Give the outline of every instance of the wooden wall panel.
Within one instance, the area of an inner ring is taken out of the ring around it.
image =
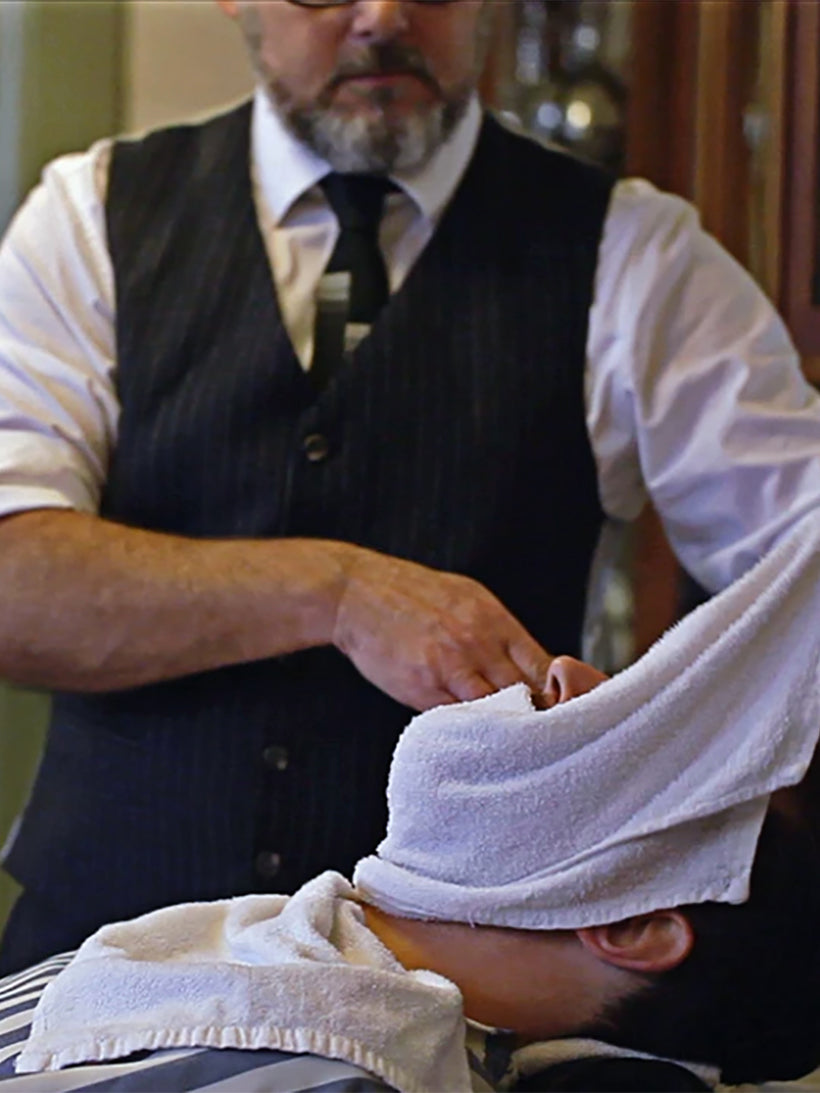
[[[704,226],[743,264],[749,259],[749,229],[752,151],[744,131],[745,114],[754,97],[758,52],[760,4],[755,0],[704,0],[701,4],[698,51],[697,110],[694,199],[699,208]]]
[[[696,95],[699,7],[697,0],[676,0],[676,2],[635,2],[632,6],[632,47],[629,77],[630,95],[627,123],[627,143],[626,162],[627,174],[645,177],[661,188],[688,198],[692,197],[695,148]]]

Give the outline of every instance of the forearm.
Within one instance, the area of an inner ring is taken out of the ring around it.
[[[131,687],[333,643],[371,683],[404,704],[421,710],[443,702],[476,698],[522,680],[539,692],[544,686],[552,658],[488,590],[467,576],[439,571],[347,543],[319,539],[199,540],[142,531],[76,512],[51,509],[11,516],[0,522],[0,586],[4,594],[0,618],[0,675],[22,684],[62,690],[101,691]]]
[[[318,540],[197,540],[143,531],[71,511],[45,510],[11,516],[0,522],[0,585],[3,603],[0,615],[0,675],[25,685],[70,690],[107,690],[130,687],[232,664],[274,656],[330,642],[346,564],[357,549],[347,544]]]

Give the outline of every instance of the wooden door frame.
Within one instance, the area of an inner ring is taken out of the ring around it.
[[[699,9],[696,108],[696,139],[693,199],[698,207],[703,225],[744,265],[748,264],[750,247],[749,217],[753,151],[745,133],[746,114],[753,100],[757,69],[761,0],[700,0]]]
[[[786,90],[786,153],[783,168],[783,227],[781,308],[803,356],[808,375],[816,382],[820,382],[820,299],[815,299],[812,287],[820,260],[820,119],[820,5],[815,1],[788,0],[788,70],[790,77]]]
[[[660,188],[692,199],[694,192],[694,166],[696,147],[696,90],[699,22],[699,0],[675,0],[675,2],[634,2],[632,12],[632,44],[629,77],[630,95],[627,116],[626,152],[626,173],[648,179]]]

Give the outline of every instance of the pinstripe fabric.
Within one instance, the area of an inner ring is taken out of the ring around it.
[[[549,649],[577,651],[588,568],[601,517],[584,417],[583,361],[597,250],[612,183],[595,170],[516,137],[487,120],[473,162],[430,245],[353,357],[319,395],[299,367],[281,319],[255,216],[247,170],[249,106],[201,126],[164,131],[114,150],[108,207],[108,233],[116,273],[121,424],[102,512],[124,523],[199,536],[321,536],[347,540],[475,577],[489,586]],[[14,876],[83,914],[83,930],[166,903],[260,890],[290,891],[326,867],[345,872],[380,839],[385,823],[384,787],[393,744],[409,713],[362,680],[349,663],[332,649],[316,649],[270,662],[246,665],[115,695],[60,696],[33,799],[7,863]],[[261,849],[279,852],[283,867],[272,879],[254,874],[253,862]],[[306,460],[301,442],[315,432],[327,437],[331,455],[321,463]],[[268,743],[288,749],[288,770],[267,770],[260,758]]]

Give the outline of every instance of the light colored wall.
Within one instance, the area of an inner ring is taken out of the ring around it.
[[[34,185],[45,162],[61,153],[82,147],[120,127],[121,57],[121,6],[114,0],[99,0],[91,5],[70,0],[0,0],[0,229],[29,188]],[[47,698],[0,683],[0,841],[1,845],[26,796],[41,749],[48,708]],[[17,889],[5,875],[0,873],[0,927]]]
[[[220,11],[214,0],[129,0],[125,8],[126,27],[124,66],[124,125],[128,131],[138,131],[202,113],[246,96],[254,84],[238,28]]]
[[[60,153],[85,148],[97,138],[121,131],[137,131],[208,111],[245,96],[254,85],[239,32],[210,0],[101,0],[84,4],[71,0],[0,0],[0,230],[27,190],[35,183],[44,163]],[[45,695],[31,694],[0,682],[0,846],[24,802],[42,745],[48,705]],[[8,877],[0,873],[0,929],[17,890]]]
[[[94,3],[78,3],[74,0],[26,0],[22,49],[20,118],[20,182],[24,191],[34,184],[44,163],[59,154],[83,148],[99,137],[115,131],[120,124],[122,84],[122,9],[117,0],[98,0]]]
[[[254,85],[239,32],[210,0],[96,0],[93,4],[67,0],[0,0],[0,230],[28,189],[35,183],[44,163],[60,153],[85,148],[97,138],[122,131],[137,131],[208,111],[246,96]],[[29,693],[0,682],[0,846],[25,800],[42,744],[48,707],[46,696]],[[7,876],[0,873],[0,929],[17,889]]]
[[[49,704],[44,696],[28,692],[0,683],[0,844],[10,829],[28,790],[42,745]],[[0,925],[4,922],[18,888],[4,873],[0,879]]]
[[[0,230],[8,222],[18,202],[20,178],[20,137],[22,126],[22,63],[25,26],[25,14],[22,5],[18,3],[0,4]]]

